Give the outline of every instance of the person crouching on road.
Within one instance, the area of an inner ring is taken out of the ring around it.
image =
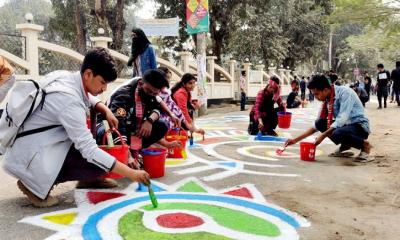
[[[201,128],[197,128],[194,123],[194,112],[197,107],[192,104],[191,93],[194,89],[196,84],[196,80],[195,76],[189,73],[185,73],[182,77],[180,82],[176,83],[171,89],[172,98],[181,110],[184,116],[187,127],[191,132],[195,132],[204,135],[205,131]]]
[[[335,151],[329,155],[333,157],[348,157],[352,155],[352,152],[345,152],[352,147],[362,150],[355,161],[364,162],[372,161],[374,159],[370,154],[372,146],[367,140],[370,133],[369,122],[365,114],[364,108],[356,93],[350,87],[331,85],[326,77],[321,75],[317,75],[309,82],[308,89],[312,91],[315,96],[318,100],[323,102],[319,117],[315,122],[314,126],[296,138],[287,140],[284,146],[290,146],[313,134],[318,131],[322,133],[316,138],[315,145],[318,146],[327,136],[336,144],[341,146]]]
[[[286,103],[287,103],[287,108],[296,108],[300,107],[301,104],[302,106],[303,101],[298,95],[299,89],[299,85],[298,81],[294,80],[291,83],[292,92],[288,95]]]
[[[286,104],[282,100],[280,93],[280,81],[278,77],[274,76],[269,80],[267,85],[263,90],[259,91],[256,97],[256,101],[250,113],[250,122],[248,130],[250,135],[256,135],[259,131],[263,134],[277,136],[275,129],[278,124],[278,118],[277,113],[280,111],[284,111]],[[275,103],[278,104],[278,108],[274,108]]]
[[[117,76],[114,59],[105,48],[95,48],[86,54],[80,72],[55,72],[45,76],[42,81],[53,79],[58,84],[70,90],[72,94],[61,92],[55,92],[48,94],[42,106],[32,113],[24,123],[24,127],[19,132],[21,137],[17,138],[12,146],[6,150],[4,166],[5,171],[18,179],[17,185],[35,207],[48,207],[58,204],[58,199],[49,195],[54,185],[68,181],[79,181],[78,185],[82,183],[87,187],[106,188],[117,186],[103,177],[106,173],[111,172],[123,175],[133,181],[141,182],[147,185],[150,183],[150,176],[144,171],[134,170],[119,162],[115,158],[99,148],[86,123],[86,113],[90,105],[105,116],[111,127],[118,128],[118,122],[109,109],[94,96],[99,95],[107,89],[107,84],[115,80]],[[35,134],[26,134],[34,130],[43,129],[52,125],[52,127]]]
[[[168,85],[164,72],[156,69],[152,69],[146,71],[142,78],[134,78],[127,84],[122,86],[113,93],[108,104],[108,106],[118,120],[118,130],[126,143],[131,146],[131,154],[134,160],[134,168],[139,168],[138,163],[140,149],[147,148],[153,144],[159,142],[166,134],[168,129],[166,123],[159,120],[161,112],[161,100],[158,96],[161,90]],[[100,144],[105,131],[104,127],[101,123],[103,119],[98,119],[97,141]],[[120,144],[122,139],[116,134],[114,134],[114,144]],[[171,145],[165,147],[177,147],[176,143],[166,143]]]

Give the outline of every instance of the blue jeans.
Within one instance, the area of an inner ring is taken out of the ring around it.
[[[245,110],[246,100],[246,93],[242,92],[241,93],[241,103],[240,101],[241,110]]]
[[[342,144],[341,148],[346,149],[353,147],[357,149],[362,149],[364,144],[364,140],[368,139],[369,134],[363,129],[361,125],[356,123],[354,124],[346,125],[342,127],[335,129],[330,137],[331,140],[337,145]],[[317,130],[324,133],[327,129],[327,119],[317,119],[316,124]]]

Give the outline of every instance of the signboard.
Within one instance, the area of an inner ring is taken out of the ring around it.
[[[136,25],[143,30],[147,37],[148,36],[179,36],[179,19],[177,16],[176,18],[160,19],[138,19]]]
[[[191,34],[204,33],[209,31],[209,21],[208,4],[208,0],[186,0],[186,14],[187,30],[188,34]]]

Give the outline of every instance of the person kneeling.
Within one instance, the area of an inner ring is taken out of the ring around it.
[[[259,131],[263,134],[269,134],[267,135],[277,136],[277,134],[274,130],[278,124],[278,117],[277,115],[278,111],[283,111],[286,107],[281,98],[280,93],[280,82],[278,77],[274,76],[269,81],[267,86],[263,90],[259,91],[257,95],[255,104],[252,109],[250,113],[250,123],[248,129],[249,135],[256,135]],[[278,108],[273,108],[276,102],[279,106]]]
[[[291,83],[292,92],[288,95],[287,102],[287,108],[297,108],[301,105],[303,104],[303,103],[302,99],[298,96],[299,88],[299,84],[297,80],[293,80]]]
[[[316,146],[320,144],[327,136],[337,145],[341,144],[339,148],[329,156],[338,157],[347,157],[353,155],[346,151],[353,147],[362,150],[355,161],[364,162],[372,161],[374,158],[370,155],[371,145],[367,140],[370,133],[369,122],[365,114],[363,106],[356,93],[350,88],[343,86],[339,86],[331,85],[326,77],[321,75],[317,75],[309,83],[308,88],[315,96],[318,100],[323,102],[319,117],[315,122],[315,126],[296,138],[287,140],[284,146],[290,146],[313,134],[318,131],[322,132],[317,138],[315,142]]]
[[[118,120],[118,130],[126,143],[131,146],[131,154],[134,160],[134,168],[139,168],[138,164],[139,152],[142,148],[147,148],[153,144],[159,142],[166,135],[168,128],[164,122],[159,120],[161,108],[160,101],[157,97],[162,89],[169,85],[165,77],[165,73],[160,70],[147,70],[142,78],[136,79],[132,79],[130,83],[122,86],[112,94],[108,106]],[[100,145],[105,131],[104,127],[101,123],[102,119],[98,118],[97,141]],[[121,144],[121,139],[114,133],[114,144]]]

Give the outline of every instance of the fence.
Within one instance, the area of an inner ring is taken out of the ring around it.
[[[17,76],[17,80],[32,78],[33,79],[40,79],[40,77],[54,70],[65,70],[78,71],[83,60],[84,56],[81,54],[64,46],[48,42],[38,39],[39,33],[43,30],[43,26],[27,23],[17,25],[17,29],[21,31],[21,35],[0,34],[0,54],[9,60],[16,69]],[[208,56],[207,59],[206,87],[208,99],[235,99],[239,90],[239,83],[237,61],[231,60],[226,63],[227,69],[215,63],[216,56]],[[248,74],[246,78],[248,97],[255,97],[258,91],[266,86],[266,81],[273,75],[277,75],[281,78],[284,85],[284,93],[286,93],[291,79],[290,70],[286,69],[278,69],[270,67],[266,73],[263,65],[259,65],[255,66],[256,70],[252,70],[250,63],[243,63],[244,69]],[[191,60],[191,53],[187,52],[180,52],[180,66],[176,66],[172,63],[160,58],[156,58],[159,65],[168,67],[173,73],[173,81],[178,81],[185,72],[197,73],[197,67]],[[123,82],[129,79],[133,71],[126,66],[129,57],[116,51],[110,50],[111,54],[117,61],[118,73],[118,79],[109,87],[107,92],[101,97],[105,100],[110,92]],[[105,37],[90,37],[92,47],[93,46],[108,48],[108,44],[113,39]]]

